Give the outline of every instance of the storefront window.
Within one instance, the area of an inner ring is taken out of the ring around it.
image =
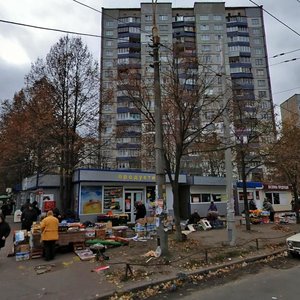
[[[253,192],[247,192],[247,199],[249,200],[253,200],[254,199],[253,194]],[[244,197],[243,192],[239,192],[239,200],[242,201],[244,200]]]
[[[269,200],[270,203],[275,204],[280,204],[280,200],[279,193],[265,193],[265,197]]]
[[[191,203],[210,202],[211,200],[211,194],[192,194],[191,197]]]
[[[215,202],[220,202],[221,200],[221,194],[212,194],[212,200]]]
[[[123,211],[123,200],[122,202],[123,196],[123,187],[119,186],[107,186],[105,187],[104,188],[104,195],[103,199],[104,203],[104,210],[114,210]]]

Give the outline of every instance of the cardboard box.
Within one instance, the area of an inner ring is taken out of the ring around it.
[[[18,253],[22,253],[29,252],[30,250],[30,245],[28,244],[19,244],[15,246],[15,252]]]
[[[95,237],[101,239],[105,239],[106,235],[106,230],[104,229],[96,229],[95,232]]]
[[[16,253],[15,258],[16,256],[16,261],[22,261],[29,260],[30,258],[30,252],[18,252],[20,253]]]

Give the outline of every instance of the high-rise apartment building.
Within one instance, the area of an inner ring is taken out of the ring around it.
[[[273,106],[271,92],[262,7],[225,7],[225,3],[195,2],[194,7],[188,8],[182,8],[172,7],[172,3],[158,3],[156,11],[156,23],[159,31],[160,41],[160,66],[162,73],[167,64],[168,58],[174,51],[175,46],[180,45],[181,52],[187,57],[194,57],[203,65],[207,65],[208,75],[216,75],[222,71],[225,76],[225,81],[217,78],[205,92],[208,96],[220,94],[225,86],[230,86],[234,102],[242,104],[244,111],[251,111],[257,102],[262,109],[257,117],[274,123]],[[135,170],[152,168],[153,164],[144,165],[145,139],[153,137],[154,131],[128,95],[129,90],[138,97],[138,93],[126,79],[132,76],[144,83],[153,84],[153,65],[152,47],[153,8],[151,3],[141,3],[140,7],[135,9],[103,9],[102,20],[101,68],[102,72],[102,120],[104,121],[103,140],[107,142],[108,147],[101,152],[108,168]],[[147,99],[149,110],[154,110],[154,102],[150,91]],[[203,167],[198,175],[209,175]],[[206,111],[202,121],[209,117],[210,111]],[[224,131],[220,126],[219,133]],[[197,168],[195,161],[191,163]],[[213,128],[218,131],[217,127]]]

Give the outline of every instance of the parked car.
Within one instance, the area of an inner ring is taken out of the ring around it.
[[[288,252],[291,256],[295,257],[296,256],[300,256],[300,233],[298,233],[296,234],[291,236],[286,239],[286,241]]]

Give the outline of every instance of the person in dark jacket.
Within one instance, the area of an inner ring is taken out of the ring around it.
[[[138,201],[136,207],[136,220],[141,219],[139,218],[144,218],[146,215],[146,209],[145,205],[141,202],[143,201]]]
[[[36,214],[35,213],[35,217],[34,221],[37,221],[38,218],[41,213],[41,211],[38,206],[38,202],[36,201],[35,200],[32,204],[33,210],[34,210]]]
[[[0,214],[0,249],[4,247],[5,246],[5,242],[10,233],[11,230],[9,225],[5,220],[5,218],[3,214]]]
[[[26,202],[21,206],[21,210],[22,212],[27,208],[29,207],[30,203],[30,199],[26,199]]]
[[[30,231],[31,229],[31,227],[34,221],[36,221],[37,218],[36,211],[34,210],[32,205],[29,205],[29,207],[24,209],[21,215],[21,229],[24,230]]]

